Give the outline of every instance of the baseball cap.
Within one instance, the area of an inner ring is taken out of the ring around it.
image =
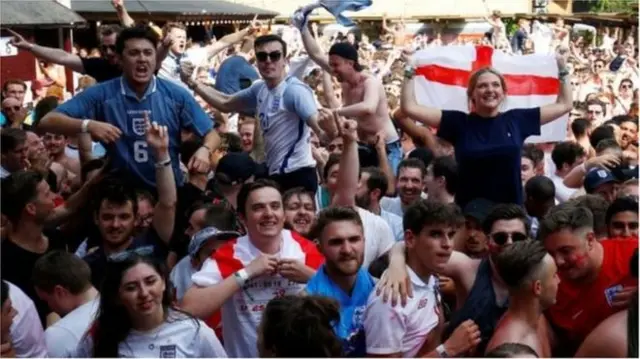
[[[345,59],[354,61],[354,68],[359,72],[362,68],[358,61],[358,52],[356,48],[352,45],[346,42],[341,42],[336,44],[332,45],[329,51],[329,55],[336,55]]]
[[[585,191],[589,194],[594,192],[598,187],[604,184],[614,182],[619,182],[618,177],[614,176],[612,172],[607,169],[601,168],[595,168],[587,173],[585,177],[584,184]]]
[[[243,183],[257,172],[257,165],[253,159],[246,152],[230,152],[221,158],[216,168],[215,175],[215,180],[223,184],[230,185],[240,184]]]
[[[473,218],[482,224],[492,209],[494,205],[492,201],[482,198],[476,198],[467,203],[464,208],[463,213],[465,217],[469,217]]]
[[[223,240],[228,240],[234,238],[240,237],[242,235],[240,233],[233,231],[221,231],[214,227],[210,226],[203,229],[195,233],[192,237],[188,247],[188,252],[191,257],[194,257],[200,250],[210,239]]]

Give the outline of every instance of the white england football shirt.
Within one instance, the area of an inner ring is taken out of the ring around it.
[[[72,358],[79,343],[87,331],[94,320],[99,306],[99,296],[80,306],[46,329],[45,336],[49,357]]]
[[[124,341],[119,344],[119,357],[143,358],[196,358],[200,357],[215,358],[227,358],[225,351],[213,330],[200,320],[189,317],[182,313],[172,311],[168,320],[156,329],[148,332],[140,332],[132,330]],[[84,336],[78,347],[75,357],[93,357],[93,345],[91,334]]]
[[[222,307],[222,323],[224,344],[228,354],[232,357],[258,357],[257,346],[257,329],[261,321],[263,312],[268,302],[273,298],[300,293],[305,288],[304,284],[291,281],[277,274],[261,276],[247,281],[245,286],[224,303]],[[212,257],[206,260],[200,271],[193,275],[192,279],[194,284],[203,287],[216,285],[246,266],[262,254],[251,242],[247,235],[228,242],[217,250]],[[301,261],[310,267],[316,269],[322,264],[323,260],[314,243],[289,230],[282,230],[282,246],[277,256],[284,259],[292,259]]]
[[[440,299],[437,286],[437,280],[435,276],[430,276],[427,283],[423,282],[407,265],[407,270],[413,286],[413,298],[409,298],[405,308],[400,305],[392,306],[390,301],[384,304],[381,296],[377,295],[375,291],[370,294],[364,316],[364,325],[366,337],[367,354],[387,355],[401,352],[403,357],[415,357],[423,346],[428,336],[438,325],[440,321]]]

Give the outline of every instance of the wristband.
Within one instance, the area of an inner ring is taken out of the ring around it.
[[[171,158],[169,158],[163,161],[155,163],[155,167],[158,169],[166,167],[170,165],[171,163]]]
[[[81,133],[87,133],[88,131],[88,127],[90,120],[86,119],[82,121],[81,128]]]
[[[234,278],[239,287],[244,287],[245,283],[249,280],[249,276],[245,268],[240,270],[234,273]]]
[[[438,354],[440,358],[448,358],[450,357],[446,350],[446,349],[443,344],[441,344],[435,349]]]
[[[407,79],[411,79],[414,77],[415,73],[415,69],[413,66],[407,65],[405,68],[404,73],[404,77]]]

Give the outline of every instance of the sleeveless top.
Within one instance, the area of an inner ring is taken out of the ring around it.
[[[366,348],[365,335],[363,323],[365,310],[367,305],[368,298],[375,286],[374,278],[362,267],[358,272],[351,295],[346,293],[330,279],[325,270],[324,264],[309,281],[306,288],[308,294],[325,296],[337,300],[340,306],[340,321],[334,325],[334,332],[342,339],[343,347],[343,352],[350,357],[366,357]]]
[[[496,305],[496,297],[491,279],[492,275],[490,264],[488,259],[483,259],[480,263],[474,283],[461,309],[453,313],[449,325],[444,333],[443,342],[448,339],[456,328],[465,321],[469,319],[473,320],[478,326],[480,330],[482,340],[476,349],[476,353],[484,353],[486,347],[495,329],[498,322],[508,307],[508,300],[502,306]]]

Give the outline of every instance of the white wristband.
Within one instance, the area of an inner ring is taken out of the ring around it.
[[[238,286],[242,288],[249,278],[249,276],[245,268],[240,270],[234,273],[234,278],[236,281],[238,285]]]
[[[81,133],[87,133],[88,131],[88,127],[89,123],[91,120],[86,119],[82,121],[81,128]]]

